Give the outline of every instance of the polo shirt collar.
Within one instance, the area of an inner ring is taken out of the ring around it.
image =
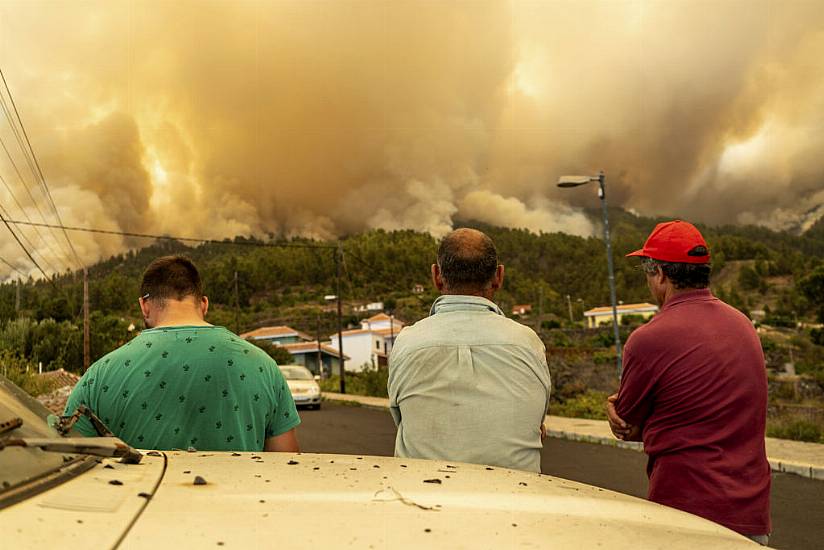
[[[503,312],[495,303],[480,296],[462,295],[443,295],[436,299],[431,308],[430,312],[430,316],[440,313],[459,311],[487,311],[504,316]]]
[[[662,312],[684,302],[713,300],[716,299],[708,287],[704,289],[697,289],[679,293],[668,300],[661,309]]]

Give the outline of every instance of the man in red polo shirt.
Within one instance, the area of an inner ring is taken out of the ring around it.
[[[649,323],[633,332],[626,344],[623,359],[624,372],[618,393],[610,397],[606,406],[612,431],[621,440],[642,440],[648,457],[649,500],[708,518],[765,545],[771,529],[769,507],[771,477],[765,449],[767,386],[765,363],[760,341],[748,317],[714,297],[709,289],[710,257],[705,239],[693,225],[680,220],[657,225],[642,249],[627,255],[641,257],[648,285],[661,310]]]

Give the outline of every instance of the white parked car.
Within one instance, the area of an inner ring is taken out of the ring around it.
[[[299,365],[280,365],[279,367],[285,379],[292,394],[295,403],[298,407],[303,406],[310,408],[319,409],[321,406],[321,390],[317,381],[320,377],[314,376],[306,367]]]

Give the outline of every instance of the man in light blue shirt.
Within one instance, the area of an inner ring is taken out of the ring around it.
[[[544,345],[533,330],[506,317],[492,299],[503,283],[504,266],[499,264],[494,244],[488,236],[476,230],[462,228],[447,235],[440,244],[437,263],[432,266],[432,280],[442,295],[432,305],[430,316],[401,331],[390,355],[388,387],[391,413],[398,428],[395,449],[395,456],[468,462],[539,472],[544,431],[543,421],[548,409],[551,385]]]

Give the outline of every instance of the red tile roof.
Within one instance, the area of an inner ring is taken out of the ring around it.
[[[244,339],[266,339],[283,337],[296,336],[305,340],[310,340],[309,336],[288,326],[274,326],[270,327],[263,327],[241,334],[240,337]]]
[[[366,321],[371,322],[382,321],[386,321],[390,320],[390,316],[384,313],[379,313],[367,319],[366,320]]]
[[[73,387],[81,377],[81,376],[61,368],[56,370],[44,372],[38,375],[50,384],[51,384],[53,388],[58,388],[68,386]]]
[[[318,346],[317,341],[311,341],[309,342],[303,342],[287,344],[284,344],[280,347],[286,348],[291,354],[315,353],[317,352]],[[321,351],[338,358],[340,355],[337,349],[325,344],[321,344]],[[349,360],[348,356],[344,353],[344,359]]]
[[[36,398],[54,414],[62,415],[67,401],[70,394],[80,377],[79,375],[62,369],[45,372],[39,375],[42,379],[47,380],[52,390],[38,396]]]
[[[622,304],[617,306],[617,312],[624,314],[634,312],[657,312],[659,308],[657,305],[649,303],[637,303],[633,304]],[[596,307],[585,312],[585,316],[595,316],[603,314],[612,314],[612,306],[604,306],[602,307]]]

